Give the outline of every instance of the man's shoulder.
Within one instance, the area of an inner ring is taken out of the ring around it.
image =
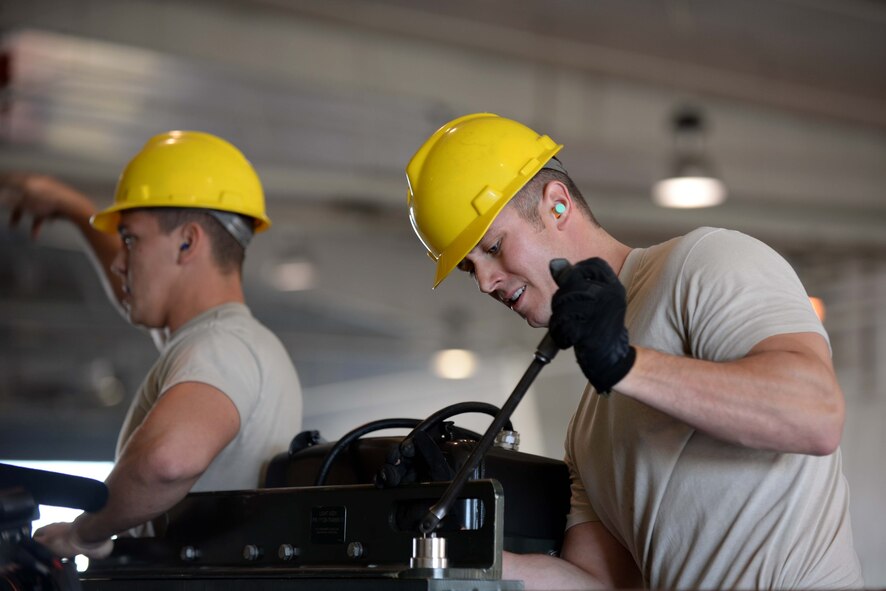
[[[746,236],[742,233],[724,228],[703,226],[695,229],[675,239],[675,245],[689,252],[700,244],[705,243],[711,244],[738,239]]]
[[[643,250],[642,264],[645,266],[652,265],[657,267],[670,264],[680,265],[699,244],[727,231],[721,228],[707,227],[699,227],[687,233],[648,247]]]
[[[253,317],[249,309],[245,304],[238,302],[228,302],[203,311],[192,318],[180,328],[177,332],[172,335],[171,341],[191,339],[214,333],[233,333],[266,328]]]
[[[249,355],[260,365],[265,365],[271,360],[276,360],[289,355],[281,339],[274,332],[253,316],[245,304],[225,304],[212,310],[183,337],[182,342],[184,347],[205,346],[220,348],[224,350],[238,351],[240,355]]]
[[[239,342],[248,347],[256,338],[256,333],[267,329],[254,319],[246,306],[236,303],[227,303],[205,311],[194,317],[173,334],[166,344],[164,354],[199,347],[204,347],[213,342],[228,343],[227,347]]]
[[[704,261],[710,258],[733,257],[748,255],[754,252],[768,252],[773,250],[758,239],[739,231],[725,228],[713,227],[699,227],[685,234],[655,246],[651,249],[660,249],[662,253],[672,259],[683,261],[691,258]]]
[[[699,227],[685,234],[640,250],[637,254],[637,263],[634,269],[637,277],[645,277],[670,278],[675,281],[684,276],[716,269],[724,270],[732,265],[728,262],[743,258],[758,260],[763,251],[772,250],[758,240],[738,231],[716,227]]]

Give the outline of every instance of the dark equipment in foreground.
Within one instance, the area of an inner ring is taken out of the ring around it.
[[[525,375],[501,409],[484,403],[463,403],[441,410],[426,419],[390,419],[362,425],[335,443],[324,443],[317,432],[306,431],[295,437],[289,451],[272,459],[264,487],[256,490],[192,493],[155,523],[154,538],[118,538],[110,558],[94,561],[81,579],[85,590],[196,589],[289,589],[334,590],[395,589],[506,591],[522,589],[522,581],[502,581],[502,551],[558,553],[569,506],[569,476],[564,462],[517,452],[512,443],[518,438],[508,419],[542,367],[550,361],[558,350],[546,335]],[[481,412],[495,416],[483,436],[456,427],[449,417],[466,412]],[[362,437],[370,432],[393,428],[411,428],[405,437]]]
[[[95,511],[101,509],[107,501],[108,491],[103,483],[90,479],[4,464],[0,464],[0,591],[26,589],[33,591],[77,591],[81,588],[73,562],[64,562],[53,556],[48,549],[31,538],[31,522],[39,516],[39,504],[44,504]]]

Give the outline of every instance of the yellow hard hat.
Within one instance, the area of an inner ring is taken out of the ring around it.
[[[171,131],[152,137],[125,168],[118,181],[113,205],[92,217],[90,221],[93,228],[106,233],[117,233],[120,212],[128,209],[154,207],[199,208],[240,214],[254,218],[254,232],[262,232],[270,226],[270,221],[266,214],[263,190],[259,179],[252,166],[239,150],[227,141],[208,133],[193,131]]]
[[[491,113],[479,113],[460,117],[444,125],[425,142],[412,158],[406,169],[408,188],[407,200],[412,227],[437,265],[434,287],[438,286],[482,238],[498,214],[517,193],[563,146],[518,122]]]

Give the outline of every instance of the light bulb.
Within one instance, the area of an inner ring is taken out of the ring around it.
[[[707,177],[676,177],[662,180],[656,183],[653,189],[653,199],[655,203],[663,207],[678,208],[697,208],[714,206],[724,202],[726,195],[726,191],[722,182],[715,178]]]

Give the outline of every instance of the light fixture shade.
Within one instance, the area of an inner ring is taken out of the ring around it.
[[[701,111],[687,106],[675,113],[672,121],[675,149],[670,175],[654,184],[652,191],[653,201],[659,206],[673,208],[699,208],[716,206],[722,203],[727,197],[726,187],[715,172],[715,168],[705,154],[704,141],[705,124]]]
[[[715,206],[723,202],[726,197],[726,188],[718,178],[695,176],[692,177],[675,177],[658,181],[653,188],[653,200],[658,206],[673,208],[699,208]]]

